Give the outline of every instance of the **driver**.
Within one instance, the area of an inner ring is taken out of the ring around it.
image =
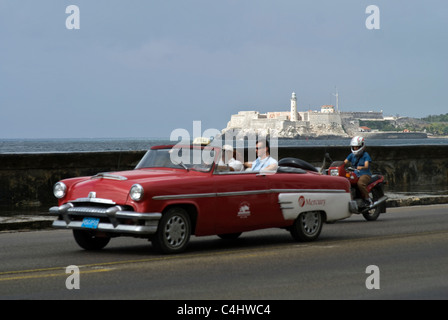
[[[350,144],[351,148],[351,152],[344,161],[344,163],[350,162],[355,169],[355,173],[359,178],[357,184],[362,196],[364,200],[365,205],[369,207],[373,204],[372,200],[369,195],[367,188],[367,186],[371,179],[370,163],[372,162],[370,155],[365,151],[366,147],[365,142],[363,137],[359,136],[352,137]]]
[[[248,162],[244,163],[244,166],[247,167],[249,171],[273,171],[277,170],[278,166],[277,160],[270,156],[270,148],[269,144],[267,140],[260,140],[256,142],[256,147],[257,159],[253,162]]]

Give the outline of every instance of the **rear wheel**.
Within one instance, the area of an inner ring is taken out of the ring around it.
[[[295,221],[293,225],[290,230],[292,237],[297,241],[301,241],[306,242],[313,241],[318,238],[322,229],[323,222],[322,213],[318,211],[313,211],[309,212],[305,212],[301,213]]]
[[[98,250],[102,249],[109,243],[110,239],[111,238],[106,236],[100,237],[98,237],[93,233],[89,231],[81,230],[73,230],[73,233],[75,240],[79,246],[86,250]]]
[[[380,205],[376,207],[363,213],[362,214],[364,218],[368,221],[373,221],[377,220],[382,210],[382,205]],[[373,188],[370,194],[370,198],[371,197],[373,202],[375,202],[379,199],[384,196],[384,191],[380,188]]]
[[[159,223],[157,233],[153,236],[152,241],[153,246],[159,251],[166,253],[178,253],[184,251],[190,239],[191,225],[190,217],[184,209],[179,207],[175,207],[169,209],[162,217]]]

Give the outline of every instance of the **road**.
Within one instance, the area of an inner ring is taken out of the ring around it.
[[[237,240],[228,241],[213,237],[192,238],[188,251],[179,255],[161,255],[154,252],[146,240],[130,238],[115,238],[105,249],[95,252],[84,251],[75,244],[70,230],[48,230],[24,232],[0,232],[1,251],[0,256],[0,299],[179,299],[183,300],[222,299],[273,299],[448,299],[448,205],[429,206],[392,208],[377,221],[368,222],[358,215],[333,224],[325,224],[318,241],[311,243],[295,243],[287,231],[274,229],[245,233]],[[79,277],[65,268],[72,265],[79,267]],[[369,284],[380,288],[367,289]],[[377,266],[373,272],[369,266]]]

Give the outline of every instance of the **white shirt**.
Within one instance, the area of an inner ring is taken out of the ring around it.
[[[252,164],[251,171],[260,171],[268,166],[272,165],[273,164],[278,164],[277,160],[269,156],[264,159],[260,159],[260,157],[257,158]]]

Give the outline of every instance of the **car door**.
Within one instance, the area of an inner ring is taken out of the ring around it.
[[[239,173],[233,172],[227,173],[213,174],[214,186],[214,190],[216,194],[216,202],[215,206],[216,214],[216,233],[221,234],[241,232],[259,228],[259,226],[264,224],[264,216],[269,213],[272,206],[272,195],[268,187],[268,180],[266,175],[249,172],[243,172]]]

